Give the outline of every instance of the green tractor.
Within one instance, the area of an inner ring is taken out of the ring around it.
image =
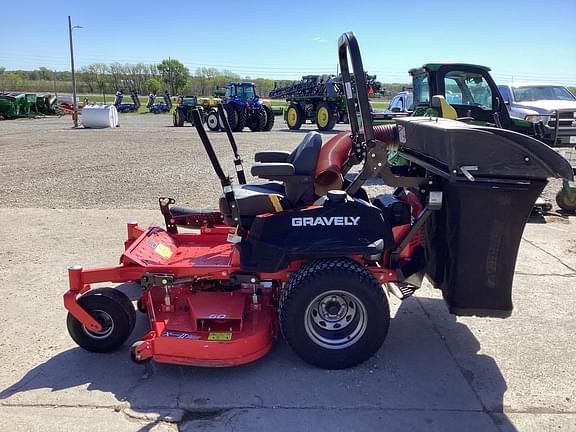
[[[198,98],[195,96],[179,96],[177,100],[177,104],[175,109],[173,113],[173,125],[176,127],[182,127],[186,123],[190,123],[194,126],[192,115],[192,109],[198,107],[201,113],[201,118],[204,123],[206,114],[202,106],[199,106],[198,102]]]
[[[542,125],[510,116],[503,97],[491,76],[489,67],[471,64],[455,63],[428,63],[419,68],[410,69],[409,73],[412,77],[414,105],[413,116],[432,116],[460,120],[470,124],[495,127],[522,133],[543,140]],[[576,211],[576,188],[570,187],[568,180],[564,180],[562,189],[557,194],[556,201],[560,208],[569,211]]]
[[[410,69],[409,73],[412,77],[414,97],[414,116],[437,116],[458,119],[474,124],[483,125],[490,125],[531,135],[537,135],[537,129],[534,124],[522,119],[511,117],[504,103],[496,84],[490,75],[490,68],[478,65],[458,63],[429,63],[420,68]]]
[[[332,130],[337,122],[347,122],[346,103],[340,77],[333,75],[308,75],[302,77],[301,81],[285,87],[272,89],[268,97],[272,99],[285,99],[288,104],[284,117],[289,129],[294,130],[300,129],[301,125],[309,121],[316,124],[320,131]]]

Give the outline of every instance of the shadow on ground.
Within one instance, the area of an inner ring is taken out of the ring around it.
[[[108,354],[93,354],[76,347],[65,351],[27,372],[23,377],[0,393],[4,405],[38,405],[106,407],[129,405],[133,412],[158,413],[180,409],[185,418],[210,418],[228,410],[268,408],[279,410],[315,409],[328,410],[339,415],[348,411],[358,422],[358,410],[377,410],[379,421],[395,430],[483,431],[504,428],[508,431],[515,430],[502,411],[506,383],[494,359],[478,353],[481,345],[467,327],[457,322],[454,316],[448,314],[442,300],[423,298],[410,298],[401,304],[393,320],[388,338],[382,349],[366,363],[348,370],[329,371],[313,368],[296,357],[281,340],[267,357],[250,365],[223,369],[212,369],[154,364],[151,375],[146,378],[145,368],[130,361],[128,351],[129,344],[143,335],[147,329],[146,317],[139,313],[138,323],[130,340],[119,351]],[[141,430],[149,430],[156,422],[152,421]]]

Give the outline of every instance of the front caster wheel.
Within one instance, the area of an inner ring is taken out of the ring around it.
[[[97,332],[89,330],[79,321],[69,313],[67,319],[67,327],[70,335],[77,344],[88,351],[97,352],[109,352],[119,348],[127,339],[135,326],[135,311],[132,304],[127,296],[118,290],[110,288],[92,290],[78,299],[78,304],[102,325],[102,330]]]
[[[363,362],[372,356],[382,346],[387,334],[390,320],[389,305],[383,289],[367,269],[352,261],[344,258],[331,258],[314,261],[303,266],[291,276],[282,294],[280,301],[280,323],[283,334],[290,347],[303,359],[313,365],[328,369],[339,369],[351,367]]]
[[[143,364],[150,360],[151,359],[142,359],[137,355],[136,351],[138,347],[144,343],[144,341],[136,341],[131,345],[130,350],[130,356],[132,361],[137,364]]]

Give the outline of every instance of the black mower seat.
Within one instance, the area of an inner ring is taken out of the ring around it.
[[[290,207],[290,204],[284,195],[284,186],[280,183],[266,183],[262,184],[256,184],[234,185],[233,189],[241,218],[240,225],[245,226],[250,226],[255,216],[266,213],[274,213]],[[223,217],[224,223],[228,225],[234,225],[231,210],[227,201],[222,195],[219,202],[219,207]]]
[[[313,131],[306,134],[301,143],[297,146],[295,150],[287,156],[281,152],[274,151],[270,152],[259,152],[257,155],[257,160],[265,160],[268,162],[257,162],[252,166],[251,171],[252,175],[265,179],[284,182],[285,194],[286,199],[290,202],[292,207],[310,203],[315,200],[314,189],[314,183],[315,171],[322,143],[321,135],[317,132]],[[274,158],[278,158],[273,162]]]
[[[235,185],[233,189],[240,216],[242,226],[249,227],[256,215],[277,212],[298,206],[312,203],[315,199],[314,190],[314,180],[315,170],[322,142],[321,135],[316,132],[309,132],[294,151],[282,162],[255,163],[251,171],[252,175],[265,179],[281,181],[283,183],[274,183]],[[233,225],[232,213],[228,203],[222,194],[219,203],[219,207],[226,224]]]

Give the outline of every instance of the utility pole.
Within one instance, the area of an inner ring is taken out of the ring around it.
[[[57,71],[53,70],[53,78],[54,94],[57,99],[58,96],[56,82],[56,72]]]
[[[72,26],[71,19],[68,15],[69,37],[70,50],[71,62],[72,82],[73,90],[73,115],[74,127],[77,128],[78,126],[78,108],[76,90],[75,72],[74,61],[73,47],[72,30],[76,28],[83,28],[80,26]]]

